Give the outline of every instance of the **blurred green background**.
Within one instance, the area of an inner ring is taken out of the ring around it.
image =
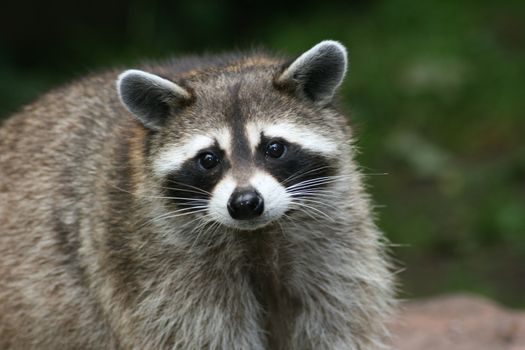
[[[491,297],[511,306],[525,307],[525,1],[463,1],[441,0],[419,1],[269,1],[256,3],[252,1],[101,1],[79,2],[63,1],[4,2],[0,16],[0,118],[5,117],[49,88],[97,70],[116,65],[127,66],[145,58],[158,58],[185,53],[201,53],[259,46],[296,55],[324,38],[336,39],[348,46],[350,57],[350,71],[342,91],[343,103],[349,112],[359,140],[360,158],[376,203],[380,226],[397,246],[392,249],[401,270],[402,296],[410,298],[454,291],[471,291]]]

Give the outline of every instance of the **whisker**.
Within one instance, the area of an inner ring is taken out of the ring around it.
[[[164,219],[169,219],[182,216],[203,212],[207,210],[207,206],[202,205],[204,206],[196,206],[188,208],[184,208],[173,211],[168,212],[157,216],[146,221],[141,225],[136,229],[140,229],[157,221]]]
[[[218,230],[222,227],[221,223],[216,221],[214,226],[213,224],[208,231],[207,230],[209,237],[214,237]],[[213,240],[210,240],[209,244],[207,246],[208,248],[212,246],[213,244]]]
[[[207,191],[202,189],[195,186],[184,183],[179,182],[174,180],[168,179],[168,182],[173,183],[179,185],[185,186],[189,188],[200,192],[201,193],[208,194],[206,195],[211,195],[211,193]]]
[[[210,230],[211,230],[214,225],[219,223],[217,223],[211,220],[202,220],[202,223],[197,226],[195,230],[195,231],[197,234],[191,246],[190,245],[190,250],[193,250],[195,246],[195,244],[197,244],[202,233],[206,230],[206,226],[210,224],[208,232]]]
[[[168,190],[185,192],[190,193],[209,196],[209,193],[205,192],[204,190],[200,191],[198,191],[190,189],[183,188],[171,187],[159,186],[159,188]]]
[[[179,200],[188,201],[192,201],[196,202],[207,203],[207,199],[197,198],[182,197],[162,196],[144,196],[142,195],[139,197],[144,198],[163,199]]]
[[[281,182],[283,185],[287,183],[288,182],[292,181],[297,178],[305,175],[315,173],[328,168],[334,168],[331,166],[322,166],[317,168],[316,168],[303,172],[298,172],[291,175],[282,181]]]
[[[115,185],[111,184],[108,184],[112,187],[122,192],[137,196],[141,198],[162,199],[168,199],[179,200],[190,201],[206,203],[208,199],[198,198],[183,197],[161,196],[157,196],[143,195],[139,193],[134,193],[121,188]],[[201,194],[205,194],[203,193],[205,192],[201,193],[195,191],[183,190],[183,191],[196,193]],[[178,189],[170,188],[165,188],[168,189],[176,190]],[[161,187],[164,188],[166,187]]]
[[[294,204],[300,207],[306,208],[318,213],[325,217],[331,221],[335,221],[333,217],[330,216],[324,212],[319,209],[307,204],[299,202],[291,202]]]
[[[213,221],[207,219],[212,216],[209,214],[207,214],[202,217],[199,217],[195,219],[190,221],[188,224],[189,224],[197,220],[201,221],[194,227],[193,226],[192,232],[199,232],[200,229],[211,222]],[[183,225],[186,226],[188,225]]]
[[[285,232],[284,226],[283,226],[281,221],[283,220],[277,220],[276,222],[278,225],[280,229],[281,233],[283,237],[287,238],[287,236]],[[285,214],[283,214],[283,217],[288,216]]]
[[[325,198],[326,197],[333,197],[333,198],[337,197],[340,193],[337,193],[332,190],[328,190],[313,188],[309,188],[311,189],[300,190],[302,189],[296,189],[298,190],[288,192],[292,197],[301,195],[302,196],[321,197]]]
[[[350,175],[338,175],[336,176],[329,176],[319,177],[302,181],[293,185],[292,185],[287,188],[293,188],[304,185],[314,183],[329,181],[338,181],[343,179],[350,178]]]
[[[331,208],[337,211],[338,211],[341,209],[333,205],[322,201],[316,200],[309,198],[301,198],[300,201],[305,202],[316,204],[329,208]]]
[[[163,217],[162,219],[170,219],[187,215],[199,213],[206,212],[207,210],[207,208],[203,209],[201,209],[189,212],[176,214]]]
[[[111,183],[107,183],[110,187],[114,187],[113,188],[125,193],[133,195],[135,195],[135,193],[133,193],[124,189],[121,188]]]
[[[337,182],[347,178],[346,175],[345,177],[331,178],[326,177],[324,178],[320,178],[309,180],[295,184],[286,188],[287,191],[292,191],[296,189],[303,189],[310,188],[326,184]]]
[[[300,223],[302,223],[302,221],[294,219],[294,218],[286,214],[282,214],[284,215],[279,219],[285,221],[287,221],[291,226],[289,227],[299,226]]]
[[[317,222],[320,222],[319,219],[308,210],[307,209],[309,208],[299,206],[298,203],[290,203],[293,204],[297,204],[296,209],[303,213],[307,215],[313,220]]]
[[[329,180],[335,180],[347,178],[349,178],[352,176],[349,174],[344,174],[340,175],[324,176],[305,180],[290,186],[288,187],[290,188],[294,188],[292,187],[298,186],[302,184],[307,184],[313,182]]]

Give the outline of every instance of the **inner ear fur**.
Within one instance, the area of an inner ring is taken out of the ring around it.
[[[119,97],[124,106],[147,128],[154,130],[159,130],[164,124],[167,117],[174,108],[180,107],[190,102],[192,98],[191,93],[186,89],[169,80],[153,74],[144,71],[132,69],[133,70],[127,70],[120,74],[116,84]]]
[[[338,42],[330,40],[326,40],[319,43],[301,55],[285,68],[278,76],[275,80],[277,86],[283,88],[290,89],[299,96],[305,98],[322,105],[330,103],[335,95],[337,89],[341,84],[346,73],[348,64],[346,48]]]

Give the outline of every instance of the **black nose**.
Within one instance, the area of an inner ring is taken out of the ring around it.
[[[252,219],[261,215],[264,209],[264,202],[262,197],[255,189],[251,188],[245,188],[241,189],[237,189],[234,191],[229,199],[227,206],[229,212],[232,218],[238,220],[247,220]]]

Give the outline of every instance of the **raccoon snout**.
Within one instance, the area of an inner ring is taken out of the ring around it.
[[[264,201],[261,194],[251,187],[234,190],[227,203],[228,212],[233,219],[240,220],[246,220],[253,219],[261,215],[264,209]]]

